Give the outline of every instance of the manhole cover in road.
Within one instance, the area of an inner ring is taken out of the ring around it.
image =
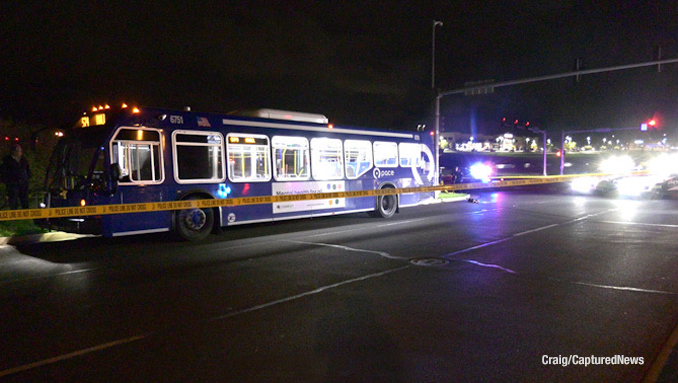
[[[419,259],[414,259],[410,261],[413,264],[419,266],[431,266],[429,267],[437,266],[441,266],[445,265],[449,263],[449,261],[443,259],[435,258],[417,258]]]

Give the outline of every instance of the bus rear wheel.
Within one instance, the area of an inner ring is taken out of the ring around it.
[[[389,218],[393,216],[397,210],[398,202],[397,195],[385,195],[377,197],[376,205],[376,209],[372,215],[376,217]]]
[[[214,214],[212,209],[200,209],[196,208],[192,209],[180,210],[175,212],[175,228],[180,237],[189,241],[199,241],[205,239],[211,233],[214,223]]]

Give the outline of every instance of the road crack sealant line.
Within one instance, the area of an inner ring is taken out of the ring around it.
[[[176,201],[82,206],[36,209],[12,210],[0,211],[0,221],[92,216],[160,211],[168,211],[201,208],[212,208],[302,201],[344,198],[373,197],[391,195],[433,192],[470,190],[533,185],[567,182],[573,178],[586,177],[600,177],[607,174],[582,174],[580,175],[550,176],[530,178],[526,176],[519,179],[510,179],[506,176],[495,182],[445,185],[421,187],[393,188],[387,188],[375,190],[365,190],[338,192],[278,195],[216,199],[186,200]]]
[[[140,341],[162,334],[179,330],[178,325],[169,325],[160,329],[97,345],[72,352],[15,367],[0,371],[0,378],[42,367],[78,357]],[[193,324],[207,324],[231,318],[307,297],[350,284],[384,276],[414,267],[415,266],[409,264],[400,267],[370,274],[319,287],[315,289],[269,302],[234,311],[229,313],[202,320],[194,321]],[[188,323],[181,323],[182,330]]]

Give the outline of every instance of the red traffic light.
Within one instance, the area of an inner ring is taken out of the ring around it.
[[[652,128],[659,128],[657,120],[654,117],[646,122],[641,124],[640,130],[643,131],[647,131]]]

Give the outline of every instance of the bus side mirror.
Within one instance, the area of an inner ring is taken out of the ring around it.
[[[111,195],[116,193],[118,185],[118,182],[120,178],[121,174],[121,169],[119,164],[118,163],[114,163],[110,165],[109,172],[110,181],[109,182],[109,192]]]

